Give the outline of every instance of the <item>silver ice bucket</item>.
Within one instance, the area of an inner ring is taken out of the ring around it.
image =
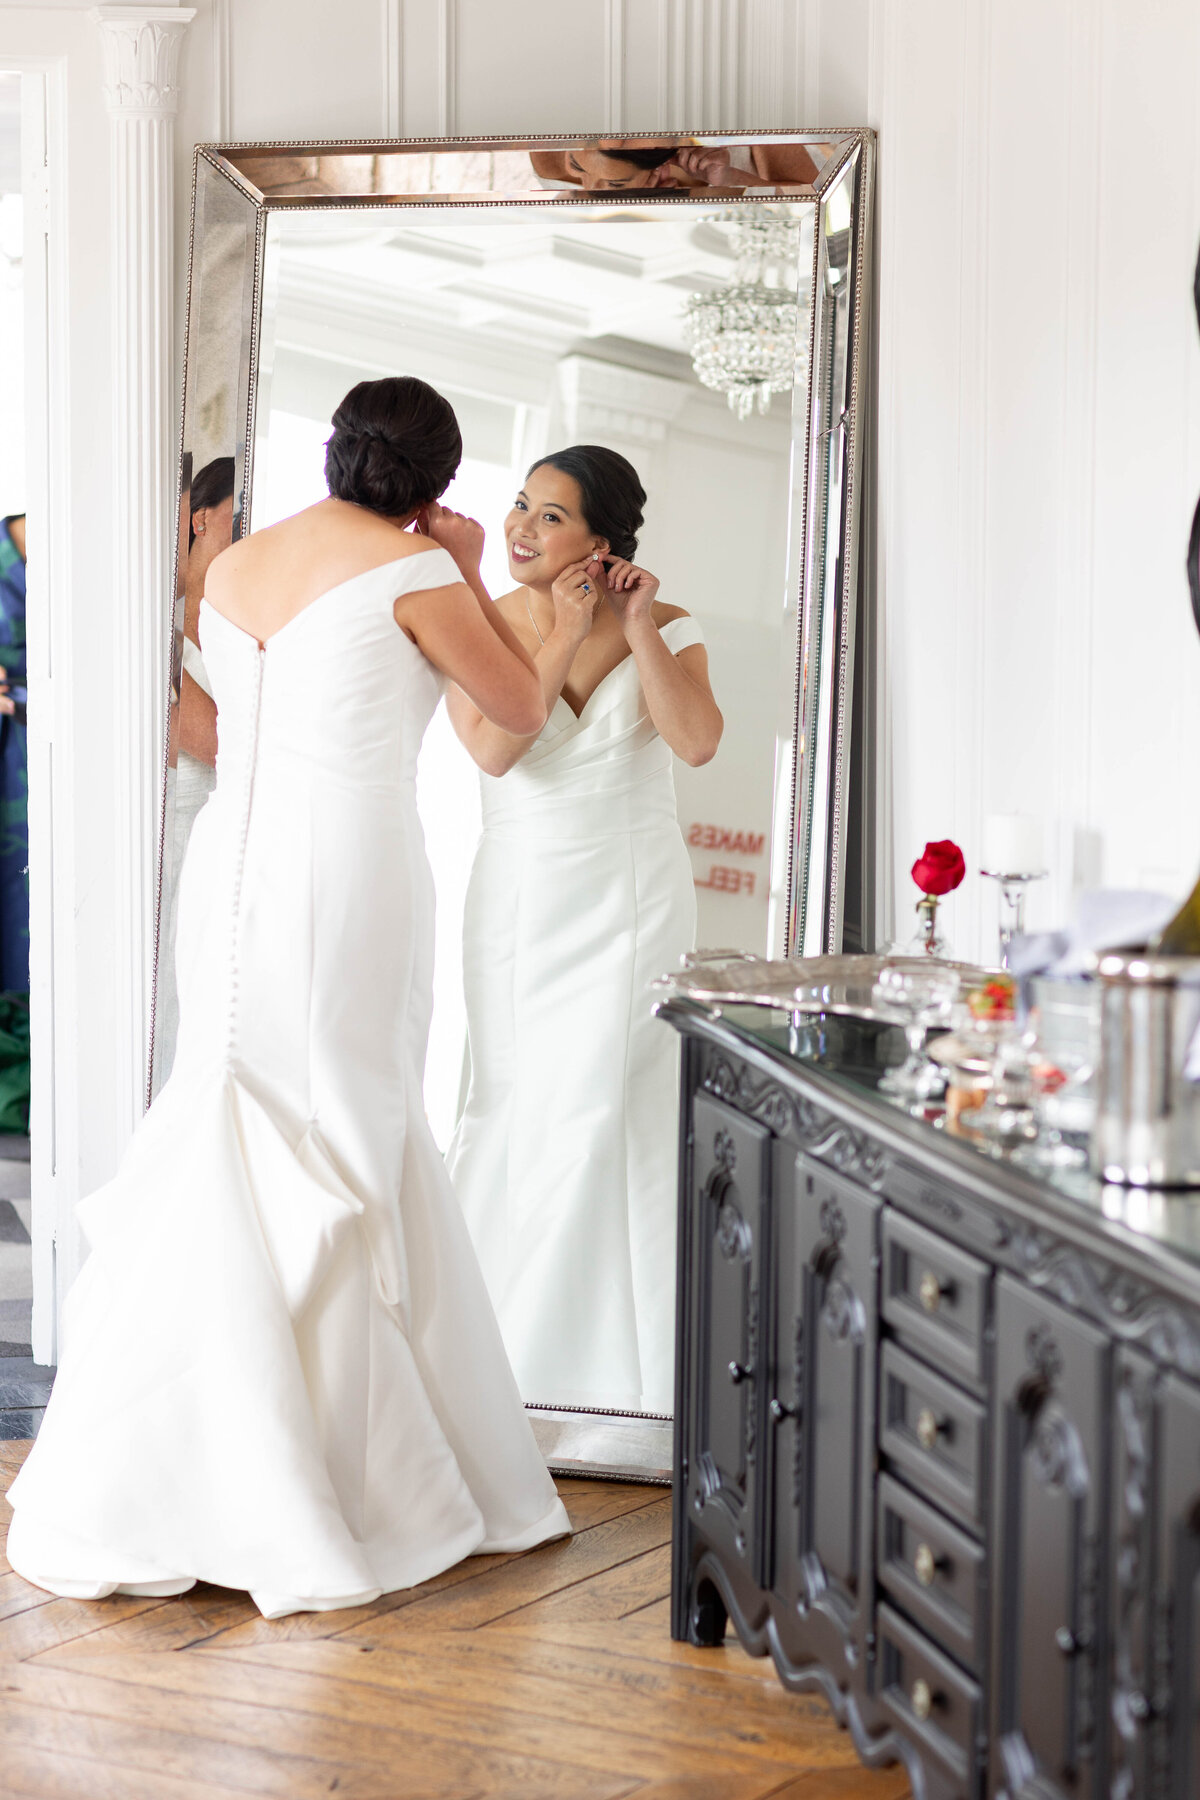
[[[1157,956],[1144,950],[1128,949],[1097,955],[1093,967],[1100,991],[1096,1110],[1092,1147],[1092,1169],[1106,1181],[1136,1187],[1200,1188],[1200,1082],[1188,1079],[1185,1068],[1200,1021],[1200,958]]]

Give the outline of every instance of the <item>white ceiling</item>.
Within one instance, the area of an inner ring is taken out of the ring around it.
[[[640,347],[666,364],[687,361],[683,309],[689,293],[722,287],[734,274],[728,223],[695,208],[660,205],[632,216],[530,208],[500,214],[490,208],[445,222],[445,212],[423,211],[400,227],[390,215],[274,214],[272,225],[279,256],[280,295],[313,300],[323,291],[331,304],[344,304],[360,317],[365,310],[466,329],[478,337],[511,343],[535,335],[543,353],[560,354],[599,339]],[[805,225],[801,263],[806,267],[811,251],[812,207],[801,203],[794,208]]]

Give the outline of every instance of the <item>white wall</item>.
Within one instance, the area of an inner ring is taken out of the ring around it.
[[[1092,833],[1104,879],[1184,887],[1200,857],[1200,811],[1189,778],[1200,757],[1200,648],[1189,620],[1182,564],[1192,497],[1200,486],[1200,361],[1188,299],[1200,210],[1200,12],[1192,0],[903,0],[421,0],[198,0],[182,60],[176,175],[180,317],[192,140],[573,129],[868,124],[880,129],[878,537],[882,744],[887,854],[881,899],[885,923],[913,895],[905,870],[927,836],[955,835],[975,863],[983,814],[1000,808],[1040,812],[1053,830],[1055,883],[1034,902],[1046,919],[1064,910]],[[112,715],[111,470],[107,132],[95,31],[85,8],[53,0],[25,9],[0,0],[0,52],[58,55],[71,104],[64,191],[71,268],[69,514],[55,523],[70,556],[71,653],[94,677],[76,684],[68,772],[78,816],[69,945],[81,971],[78,1004],[63,1025],[79,1058],[79,1096],[59,1095],[64,1197],[108,1173],[127,1127],[127,1098],[112,1095],[115,999],[108,989],[115,905],[104,830],[120,760]],[[973,876],[954,905],[951,932],[964,953],[987,945],[995,906]]]
[[[1053,879],[1033,900],[1032,919],[1053,922],[1068,909],[1072,885],[1096,881],[1186,890],[1200,861],[1200,813],[1192,773],[1200,762],[1200,645],[1190,619],[1183,561],[1191,510],[1200,481],[1200,355],[1189,295],[1200,224],[1200,14],[1191,0],[1157,0],[1132,10],[1111,0],[907,0],[814,1],[806,110],[861,118],[880,130],[878,548],[884,683],[884,795],[890,795],[891,859],[902,909],[914,892],[906,870],[926,836],[955,836],[977,869],[982,816],[992,811],[1030,811],[1046,821]],[[973,875],[954,904],[950,932],[962,952],[994,945],[995,896]]]

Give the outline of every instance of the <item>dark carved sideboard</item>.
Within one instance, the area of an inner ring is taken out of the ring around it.
[[[1200,1775],[1200,1200],[1105,1190],[1085,1176],[1043,1181],[908,1116],[874,1091],[885,1057],[878,1028],[833,1019],[803,1029],[715,1017],[675,1000],[661,1010],[683,1037],[673,1635],[701,1645],[718,1643],[729,1619],[749,1650],[771,1655],[786,1686],[821,1688],[867,1763],[904,1760],[916,1800],[1196,1800]]]

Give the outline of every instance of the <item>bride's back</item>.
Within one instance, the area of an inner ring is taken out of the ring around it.
[[[325,593],[367,571],[431,547],[430,541],[405,530],[425,503],[443,492],[461,462],[462,439],[452,407],[433,389],[415,377],[402,376],[357,383],[334,412],[324,471],[331,498],[238,541],[214,560],[207,573],[207,604],[263,644]]]
[[[323,594],[372,569],[433,547],[432,541],[359,506],[332,497],[241,540],[215,558],[208,571],[205,597],[209,606],[262,644],[275,635]]]

